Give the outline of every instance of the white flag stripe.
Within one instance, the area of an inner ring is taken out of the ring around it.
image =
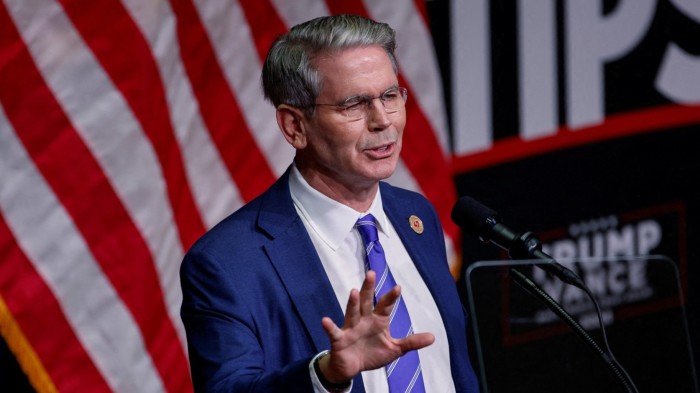
[[[56,297],[69,323],[88,354],[111,388],[118,392],[163,391],[163,386],[146,350],[135,322],[109,281],[105,277],[77,229],[36,168],[10,126],[4,112],[0,107],[0,178],[13,180],[0,186],[0,211],[23,251]],[[57,232],[61,234],[61,242],[55,242]]]
[[[297,0],[293,1],[285,0],[271,0],[274,6],[277,10],[280,17],[288,28],[316,17],[325,16],[329,15],[330,13],[326,5],[325,1],[313,0]]]
[[[266,158],[275,176],[280,176],[288,167],[294,154],[293,148],[284,141],[277,125],[275,110],[272,105],[263,99],[260,81],[263,59],[260,59],[243,10],[238,2],[232,3],[197,0],[195,2],[229,86],[235,95],[248,128],[258,147]]]
[[[243,204],[240,194],[206,128],[199,111],[199,105],[194,95],[191,84],[185,73],[181,59],[176,29],[176,18],[167,2],[157,3],[138,0],[125,0],[123,3],[137,25],[144,34],[158,65],[170,110],[169,112],[179,146],[182,152],[187,176],[197,205],[208,229]]]
[[[449,150],[448,129],[441,82],[431,35],[422,16],[414,3],[410,2],[411,6],[397,7],[394,2],[380,1],[365,1],[370,17],[377,20],[385,22],[395,28],[397,35],[397,44],[396,55],[400,70],[409,85],[409,99],[416,101],[427,119],[446,157]]]
[[[177,326],[181,326],[179,311],[182,297],[179,285],[179,266],[171,261],[182,259],[184,252],[178,238],[161,170],[151,145],[140,130],[140,126],[112,83],[83,43],[58,5],[48,0],[9,0],[8,3],[21,3],[30,9],[41,10],[51,14],[42,26],[42,34],[30,38],[33,14],[19,12],[13,15],[21,34],[25,37],[28,47],[48,85],[107,176],[146,242],[155,262],[170,317]],[[180,327],[178,331],[184,344],[184,328]]]

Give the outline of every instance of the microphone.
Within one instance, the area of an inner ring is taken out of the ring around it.
[[[582,289],[587,290],[583,282],[576,273],[560,264],[553,258],[541,250],[541,243],[532,232],[515,232],[500,222],[500,218],[496,212],[470,197],[466,196],[459,199],[453,208],[451,215],[452,221],[459,226],[469,234],[477,237],[485,243],[492,243],[508,252],[511,259],[536,259],[544,262],[535,265],[561,280]]]

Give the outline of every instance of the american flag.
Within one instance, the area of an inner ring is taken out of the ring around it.
[[[1,0],[0,5],[0,332],[37,391],[191,392],[184,330],[179,317],[181,297],[178,272],[182,257],[189,246],[210,227],[267,188],[290,164],[294,153],[278,131],[273,107],[263,100],[259,79],[261,64],[272,41],[291,26],[316,16],[345,13],[361,14],[394,26],[398,35],[399,83],[408,88],[407,120],[401,164],[389,182],[424,193],[436,207],[444,223],[452,270],[457,274],[459,233],[448,217],[456,196],[449,161],[446,113],[426,9],[423,1],[295,0],[99,0]]]

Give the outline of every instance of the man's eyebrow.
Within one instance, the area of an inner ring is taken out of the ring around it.
[[[362,99],[375,97],[375,96],[368,94],[356,94],[347,97],[341,100],[338,104],[338,105],[342,105],[353,99]],[[393,89],[398,89],[399,85],[398,84],[394,84],[382,91],[379,95],[380,96]]]
[[[349,101],[357,99],[359,100],[364,99],[371,97],[370,95],[366,94],[356,94],[358,95],[353,95],[346,98],[341,101],[340,104],[344,104],[348,102]]]

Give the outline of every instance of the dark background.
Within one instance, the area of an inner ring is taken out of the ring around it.
[[[675,245],[683,241],[687,246],[687,273],[680,281],[687,286],[687,321],[696,360],[698,356],[700,323],[698,309],[699,294],[698,249],[697,240],[700,221],[700,191],[695,183],[700,177],[700,165],[693,158],[698,141],[698,127],[687,127],[680,129],[653,133],[552,153],[457,176],[458,191],[460,195],[470,195],[498,211],[509,225],[520,230],[530,230],[536,233],[566,226],[572,222],[619,212],[626,212],[669,203],[679,203],[685,207],[686,239],[678,239],[679,234],[673,224],[664,229],[665,237],[662,242],[678,249]],[[464,238],[464,268],[474,261],[499,259],[503,257],[501,252],[474,239]],[[651,336],[638,339],[639,346],[658,347],[663,353],[665,344],[662,338]],[[541,344],[548,354],[559,353],[560,344],[543,340]],[[683,366],[677,363],[666,363],[670,370]],[[542,351],[542,347],[530,344],[531,351]],[[459,287],[464,295],[465,286],[463,278]],[[599,364],[596,358],[591,358],[587,364]],[[571,180],[552,183],[551,179],[567,179]],[[636,358],[636,362],[645,362],[645,358]],[[658,369],[661,375],[669,370]]]
[[[698,359],[700,343],[700,251],[697,240],[700,233],[700,161],[697,150],[700,145],[700,123],[685,126],[642,132],[601,142],[580,145],[454,175],[459,195],[469,195],[498,212],[506,224],[516,229],[545,233],[585,220],[672,204],[684,207],[685,216],[679,220],[665,223],[662,243],[655,252],[673,250],[669,256],[679,265],[686,304],[687,321],[692,347],[688,350]],[[667,44],[672,41],[689,54],[700,55],[700,26],[677,10],[667,1],[659,1],[655,17],[644,38],[631,53],[605,66],[606,92],[606,115],[620,114],[673,104],[654,89],[654,79]],[[491,22],[493,113],[494,144],[503,139],[518,137],[517,94],[516,2],[491,0]],[[449,1],[428,1],[435,43],[444,83],[446,103],[451,96],[449,52],[450,48]],[[585,355],[586,349],[572,353],[565,351],[560,338],[527,343],[513,349],[513,355],[546,351],[547,361],[567,361],[575,366],[577,357],[582,374],[599,367],[599,360]],[[463,240],[463,273],[473,262],[507,258],[501,250],[466,236]],[[654,325],[649,325],[647,334],[637,341],[640,347],[657,347],[663,352],[664,338],[654,337]],[[494,391],[543,391],[519,385],[523,378],[505,369],[501,378],[513,381],[510,389]],[[628,364],[629,369],[643,369],[644,356],[628,360],[639,364]],[[654,370],[660,375],[682,366],[671,361],[666,364],[667,369]],[[556,3],[560,35],[564,1]],[[553,387],[561,384],[545,369],[541,369]],[[604,1],[604,11],[609,14],[618,1]],[[466,287],[464,277],[460,278],[459,287],[466,301]],[[641,382],[639,391],[654,391]],[[561,78],[565,71],[560,57],[559,72]],[[612,381],[610,391],[622,391]],[[564,91],[559,91],[560,108],[564,99]],[[565,341],[577,340],[570,334]],[[566,119],[561,109],[558,118]],[[661,313],[648,318],[660,318]]]

